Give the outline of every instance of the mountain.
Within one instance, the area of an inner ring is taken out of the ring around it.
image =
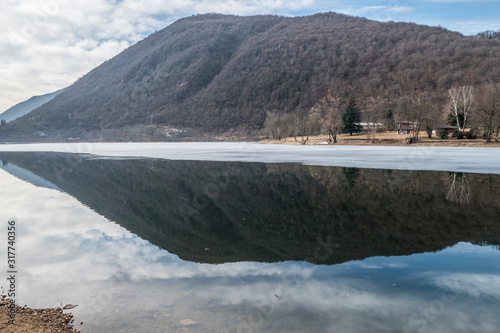
[[[0,114],[0,119],[9,122],[28,114],[28,113],[50,101],[58,95],[64,91],[64,89],[55,92],[39,96],[35,96],[8,109]]]
[[[498,79],[500,71],[500,40],[469,37],[441,28],[406,23],[380,22],[333,13],[325,13],[304,17],[200,15],[182,19],[144,39],[93,70],[69,87],[55,99],[38,108],[35,113],[12,122],[0,134],[0,140],[103,140],[112,141],[177,140],[207,133],[217,135],[227,132],[243,133],[262,129],[268,111],[287,113],[309,111],[328,96],[343,102],[354,96],[362,108],[368,109],[371,100],[390,105],[414,92],[425,93],[444,105],[448,89],[455,84],[477,84]]]
[[[141,237],[185,260],[209,263],[244,261],[272,262],[294,260],[306,260],[319,264],[333,264],[375,256],[409,255],[415,253],[438,251],[462,241],[480,244],[500,244],[499,204],[500,176],[494,175],[415,171],[379,170],[281,164],[193,161],[98,159],[71,154],[49,153],[0,153],[0,158],[5,170],[11,172],[20,168],[53,184],[93,210]]]

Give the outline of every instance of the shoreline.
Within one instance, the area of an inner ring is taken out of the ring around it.
[[[267,139],[257,141],[257,143],[264,144],[278,144],[301,145],[318,145],[341,146],[393,146],[416,147],[478,147],[485,148],[489,147],[496,148],[500,147],[500,142],[492,141],[488,143],[483,139],[463,139],[459,140],[454,138],[444,139],[434,138],[430,139],[426,136],[421,135],[418,143],[406,144],[405,140],[408,136],[402,134],[386,133],[379,133],[373,138],[366,134],[362,134],[350,136],[344,135],[339,135],[336,143],[328,142],[328,135],[309,136],[309,138],[300,136],[285,138],[281,140]]]
[[[11,319],[9,313],[12,307],[3,294],[0,299],[0,331],[3,332],[14,333],[29,332],[52,333],[79,333],[81,332],[73,327],[74,319],[72,313],[64,313],[62,308],[52,308],[38,309],[30,308],[26,306],[22,307],[18,305],[15,306],[15,324],[8,323]]]
[[[378,132],[373,138],[373,134],[366,133],[358,133],[351,136],[346,134],[338,134],[336,143],[329,142],[329,137],[325,134],[305,136],[289,137],[283,138],[279,140],[275,139],[270,139],[261,133],[258,135],[239,135],[235,133],[227,133],[219,135],[212,134],[181,139],[157,140],[132,141],[122,140],[115,141],[97,140],[82,141],[78,140],[48,141],[33,141],[21,142],[17,141],[7,142],[9,141],[0,142],[0,147],[7,146],[42,145],[67,144],[74,145],[83,147],[87,145],[100,144],[121,144],[128,143],[139,144],[146,143],[150,144],[181,143],[243,143],[263,144],[267,145],[272,144],[299,145],[356,146],[375,146],[386,147],[390,146],[411,147],[463,147],[500,148],[500,141],[495,141],[487,142],[483,139],[458,139],[454,138],[440,139],[434,135],[430,140],[425,132],[419,134],[419,142],[409,144],[405,142],[410,136],[405,134],[398,134],[394,132]]]

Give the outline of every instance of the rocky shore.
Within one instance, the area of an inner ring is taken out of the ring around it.
[[[62,308],[33,309],[25,306],[12,306],[5,296],[0,296],[0,332],[11,333],[25,332],[48,333],[79,333],[80,331],[74,328],[73,329],[74,319],[72,313],[64,313]],[[15,309],[15,322],[12,324],[11,314]]]

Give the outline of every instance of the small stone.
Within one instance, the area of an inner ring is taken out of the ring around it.
[[[189,319],[185,319],[181,321],[181,323],[183,326],[187,326],[196,325],[197,323],[196,321]]]

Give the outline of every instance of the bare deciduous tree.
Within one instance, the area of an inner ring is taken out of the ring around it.
[[[281,139],[283,135],[283,122],[280,116],[275,112],[267,112],[267,115],[265,123],[265,128],[268,132],[270,138],[277,140],[281,140]]]
[[[371,140],[374,140],[376,135],[377,130],[379,127],[379,123],[384,116],[386,104],[387,103],[379,98],[374,97],[370,97],[367,105],[365,108],[366,111],[363,117],[367,123],[367,128],[369,132]]]
[[[422,129],[425,129],[425,126],[431,123],[435,116],[435,113],[431,97],[429,95],[418,92],[414,92],[397,101],[397,117],[402,121],[408,121],[412,129],[412,137],[406,139],[410,142],[418,142],[419,138],[419,134]]]
[[[411,98],[411,111],[412,119],[414,122],[414,132],[413,137],[415,142],[418,142],[419,138],[419,132],[421,131],[423,122],[428,116],[430,112],[430,106],[427,99],[421,95],[416,95]]]
[[[297,141],[297,136],[302,136],[302,142],[304,143],[309,139],[309,135],[316,133],[318,131],[317,118],[308,111],[304,109],[300,109],[293,113],[288,113],[268,112],[264,127],[270,138],[278,140],[285,139],[288,137],[293,137]]]
[[[452,87],[449,91],[449,95],[451,99],[451,113],[455,116],[457,124],[458,129],[463,133],[467,125],[468,116],[474,101],[474,90],[473,86],[469,85],[465,85],[463,86],[456,86]],[[463,115],[463,126],[461,126],[460,121],[460,115]]]
[[[498,137],[498,131],[500,128],[500,83],[488,85],[482,88],[478,94],[477,103],[475,108],[477,125],[482,126],[484,130],[486,141],[490,142],[493,134],[496,129]]]
[[[297,131],[302,137],[302,141],[303,143],[309,140],[309,134],[310,136],[313,132],[313,123],[312,125],[313,120],[311,116],[310,112],[305,109],[302,108],[297,111],[296,110],[295,119],[295,123],[297,127]],[[306,137],[306,139],[303,138]]]
[[[316,122],[322,123],[328,134],[328,141],[330,142],[337,143],[338,136],[341,132],[342,128],[342,114],[340,100],[341,99],[335,98],[330,94],[326,97],[318,104],[312,109],[312,116]]]
[[[432,139],[432,135],[436,125],[440,122],[443,111],[443,103],[440,99],[434,98],[430,98],[427,102],[427,111],[422,125],[429,139]]]

